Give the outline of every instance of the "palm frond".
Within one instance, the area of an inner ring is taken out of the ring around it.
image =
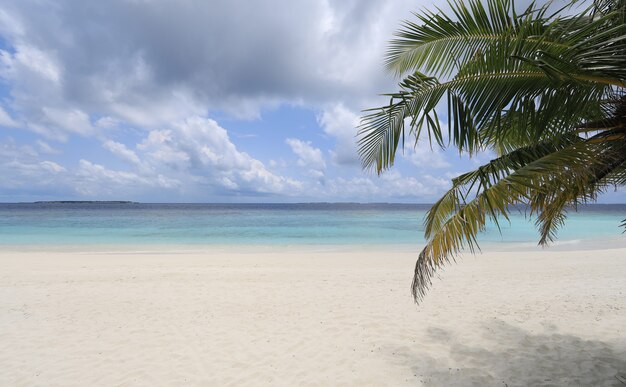
[[[580,124],[597,106],[596,101],[607,94],[607,87],[575,79],[555,81],[550,75],[521,61],[500,63],[486,59],[473,63],[471,67],[461,72],[452,80],[441,83],[437,79],[416,73],[406,78],[400,85],[403,90],[391,96],[391,104],[378,109],[370,109],[370,113],[364,117],[359,128],[359,151],[364,167],[376,169],[379,173],[393,165],[397,145],[405,133],[405,120],[410,119],[410,129],[417,142],[425,125],[430,136],[439,141],[444,137],[436,115],[435,107],[447,96],[448,105],[449,135],[452,143],[461,151],[475,152],[480,149],[480,131],[491,133],[483,136],[488,143],[502,137],[502,131],[511,126],[505,118],[515,115],[517,120],[525,122],[525,127],[538,132],[537,139],[545,128],[561,128]]]
[[[513,1],[507,0],[500,1],[492,0],[485,2],[474,0],[465,2],[456,0],[448,2],[452,11],[450,17],[439,9],[435,12],[426,11],[414,15],[418,21],[404,21],[401,30],[397,32],[397,38],[391,41],[386,60],[387,68],[399,75],[411,71],[421,71],[444,77],[457,70],[477,54],[505,40],[512,40],[517,44],[511,48],[523,46],[546,50],[560,51],[569,47],[568,43],[561,41],[562,34],[552,33],[546,22],[547,7],[542,7],[531,12],[530,9],[520,15],[516,14]]]
[[[540,213],[542,238],[548,240],[564,219],[562,210],[564,205],[575,203],[586,195],[592,195],[603,186],[598,184],[604,175],[626,162],[626,141],[617,141],[613,144],[584,141],[573,141],[570,145],[556,148],[547,143],[533,148],[517,151],[499,158],[473,172],[461,176],[453,182],[453,187],[431,208],[426,218],[426,231],[429,241],[420,254],[416,266],[411,291],[417,302],[421,299],[430,285],[436,269],[455,257],[463,248],[469,248],[472,253],[478,248],[477,234],[485,229],[487,220],[497,221],[500,216],[508,219],[511,204],[529,204],[533,210]],[[479,186],[476,193],[470,202],[464,199],[477,182]],[[605,158],[598,158],[598,148],[607,148]],[[543,201],[537,202],[538,196],[544,196]],[[612,160],[612,165],[607,165],[607,159]],[[594,178],[597,184],[589,186]]]
[[[388,95],[391,103],[380,108],[368,110],[359,127],[359,152],[364,168],[371,168],[380,173],[393,165],[397,148],[409,135],[416,144],[424,135],[441,147],[451,146],[470,154],[488,148],[496,151],[499,156],[476,170],[453,179],[451,188],[433,206],[425,218],[425,234],[428,240],[417,261],[411,290],[416,300],[423,296],[436,269],[455,257],[463,248],[478,249],[477,236],[490,220],[499,228],[498,218],[508,219],[511,205],[525,204],[535,218],[540,234],[539,243],[543,245],[554,239],[570,208],[594,199],[609,187],[626,185],[626,16],[626,0],[597,0],[577,15],[560,16],[559,12],[549,14],[549,5],[537,6],[533,3],[523,13],[518,13],[512,0],[451,0],[449,13],[426,11],[416,15],[417,22],[405,21],[387,53],[387,68],[398,75],[407,74],[400,83],[398,92]],[[437,116],[437,108],[442,103],[447,103],[448,143]]]

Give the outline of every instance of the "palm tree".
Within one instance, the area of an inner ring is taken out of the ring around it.
[[[398,146],[409,136],[416,143],[424,140],[424,131],[430,142],[442,147],[451,146],[470,156],[487,149],[495,150],[497,158],[473,171],[452,179],[452,187],[429,209],[424,222],[427,241],[416,263],[412,291],[416,303],[422,299],[437,268],[448,262],[466,247],[473,253],[478,246],[475,238],[489,220],[507,219],[513,204],[524,204],[535,218],[540,234],[539,244],[544,245],[556,238],[556,231],[564,222],[567,209],[596,199],[600,192],[626,184],[626,0],[597,0],[578,14],[570,15],[577,2],[555,12],[548,6],[533,5],[519,14],[512,0],[467,1],[451,0],[448,15],[441,11],[416,13],[417,22],[405,21],[390,46],[386,59],[388,69],[403,78],[398,92],[386,95],[391,99],[388,105],[367,111],[359,128],[359,152],[364,168],[381,173],[392,166]],[[448,129],[445,137],[437,115],[439,105],[447,106]]]

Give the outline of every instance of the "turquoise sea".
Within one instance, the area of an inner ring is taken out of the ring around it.
[[[418,244],[424,242],[422,220],[430,205],[414,204],[152,204],[128,203],[20,203],[16,204],[0,204],[0,245],[9,246],[82,245],[90,244],[107,245],[131,244],[140,245],[162,244],[185,245],[401,245]],[[589,205],[579,208],[579,212],[570,212],[566,225],[559,233],[559,241],[594,241],[608,239],[626,242],[626,236],[619,225],[626,216],[626,204],[612,205]],[[479,241],[503,243],[536,241],[538,237],[534,224],[523,212],[514,211],[511,223],[501,222],[502,234],[493,225],[480,237]]]

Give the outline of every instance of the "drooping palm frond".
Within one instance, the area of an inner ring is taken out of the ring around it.
[[[497,224],[500,217],[507,219],[511,204],[525,204],[536,218],[542,245],[554,239],[566,216],[567,209],[595,199],[609,187],[626,185],[626,0],[598,0],[577,15],[565,16],[548,12],[549,7],[532,5],[522,13],[517,13],[512,0],[467,0],[450,2],[451,16],[427,11],[416,15],[418,22],[405,22],[397,38],[391,42],[387,60],[387,68],[399,75],[410,72],[400,83],[400,92],[386,95],[391,99],[389,105],[367,111],[359,128],[359,151],[364,168],[371,168],[380,173],[393,165],[397,148],[407,135],[418,141],[427,133],[429,140],[445,148],[445,133],[438,120],[436,107],[441,103],[448,103],[448,142],[461,152],[473,153],[490,147],[500,156],[476,170],[453,179],[451,188],[432,207],[425,218],[425,233],[428,240],[417,261],[412,289],[416,301],[423,296],[436,269],[467,247],[473,252],[477,247],[476,237],[489,220]]]
[[[594,198],[597,193],[608,186],[607,178],[626,163],[626,142],[623,138],[598,143],[588,140],[561,139],[558,143],[549,142],[518,150],[498,158],[472,172],[460,176],[453,181],[453,186],[428,212],[425,222],[426,234],[428,242],[420,254],[416,265],[412,287],[413,296],[418,300],[424,295],[437,268],[446,263],[466,247],[473,252],[478,246],[476,239],[477,234],[485,229],[488,219],[496,223],[501,216],[507,219],[512,204],[528,204],[533,212],[538,214],[538,222],[541,227],[541,244],[545,243],[555,236],[554,231],[563,223],[563,207]],[[469,201],[472,190],[477,191]]]
[[[623,133],[618,137],[612,138],[605,133],[601,133],[586,142],[593,148],[595,156],[582,173],[561,176],[561,180],[550,180],[542,190],[536,191],[535,195],[531,197],[528,203],[531,207],[531,211],[538,214],[536,223],[540,232],[539,245],[545,245],[556,238],[556,232],[565,222],[565,210],[567,206],[575,208],[579,203],[587,203],[596,200],[598,195],[612,185],[615,178],[619,176],[626,165],[626,141]],[[599,139],[603,142],[595,142]]]
[[[462,208],[466,203],[471,192],[479,192],[491,186],[514,171],[538,159],[582,141],[579,136],[568,134],[553,140],[520,148],[499,157],[473,171],[462,174],[452,180],[452,188],[435,203],[425,218],[425,236],[430,239],[437,231],[441,229],[450,216]],[[496,223],[498,218],[492,217]]]

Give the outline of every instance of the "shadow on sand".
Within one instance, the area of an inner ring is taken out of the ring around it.
[[[413,373],[426,385],[441,386],[619,386],[626,387],[626,340],[614,343],[582,339],[577,336],[546,332],[538,334],[528,332],[501,321],[495,321],[481,327],[481,343],[485,348],[463,344],[463,339],[444,329],[430,328],[427,333],[427,341],[423,346],[436,347],[446,347],[449,351],[452,362],[448,363],[430,356],[421,347],[395,349],[396,359],[412,369]]]

